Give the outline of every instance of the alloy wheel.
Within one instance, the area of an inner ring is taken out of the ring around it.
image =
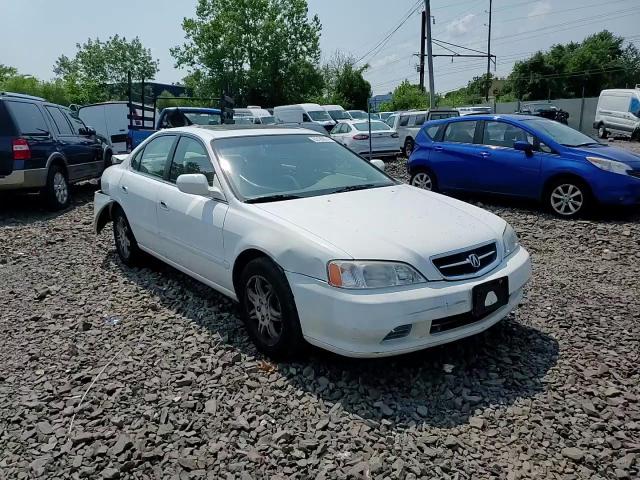
[[[427,190],[433,190],[433,183],[431,178],[429,174],[425,172],[420,172],[415,175],[412,179],[411,184],[416,187]]]
[[[129,239],[128,230],[128,226],[126,221],[124,217],[120,216],[117,221],[116,228],[116,241],[120,251],[121,255],[125,258],[129,258],[130,252],[131,243]]]
[[[565,216],[569,216],[577,214],[583,207],[585,201],[585,197],[581,189],[577,186],[573,184],[562,184],[555,187],[552,192],[550,199],[553,210],[560,215]]]
[[[248,318],[255,324],[256,331],[262,342],[270,346],[275,345],[279,340],[283,332],[282,309],[277,295],[273,287],[270,282],[260,275],[255,275],[250,277],[246,285],[245,292],[247,303]]]
[[[56,172],[54,176],[53,182],[53,186],[55,197],[57,201],[60,205],[64,205],[67,202],[69,193],[67,184],[66,179],[61,172]]]

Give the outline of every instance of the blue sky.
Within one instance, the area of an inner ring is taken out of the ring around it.
[[[184,36],[180,25],[183,17],[194,15],[196,0],[0,0],[3,22],[0,32],[0,63],[16,66],[20,71],[44,78],[53,77],[52,66],[61,53],[73,55],[76,43],[91,37],[105,38],[116,33],[128,37],[138,36],[160,62],[159,82],[178,82],[186,73],[175,69],[168,48],[182,43]],[[417,82],[416,65],[419,59],[412,55],[419,52],[420,10],[418,0],[309,0],[310,13],[319,15],[323,28],[321,44],[323,57],[328,58],[337,50],[353,54],[357,59],[368,52],[407,17],[408,21],[383,45],[361,61],[370,63],[370,69],[365,76],[372,84],[374,93],[387,93],[405,78]],[[553,44],[581,40],[587,35],[606,28],[640,45],[640,15],[639,0],[607,0],[605,8],[599,0],[494,0],[492,51],[498,56],[497,74],[508,74],[513,63]],[[431,0],[434,19],[434,38],[486,51],[488,0]],[[479,59],[457,59],[452,63],[450,59],[440,58],[434,64],[436,91],[443,92],[464,86],[469,79],[486,71],[486,61]],[[433,51],[446,53],[438,46]]]

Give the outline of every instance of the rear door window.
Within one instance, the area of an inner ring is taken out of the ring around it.
[[[444,134],[443,141],[457,143],[473,143],[477,121],[462,121],[458,122],[452,122],[448,125]]]
[[[70,125],[62,111],[58,108],[54,107],[46,106],[46,110],[51,116],[59,134],[63,136],[69,136],[74,135]]]
[[[163,178],[166,164],[172,149],[175,139],[175,135],[163,135],[152,140],[146,145],[140,159],[139,165],[132,165],[140,172],[156,177]]]
[[[45,135],[49,133],[49,128],[41,111],[36,104],[25,102],[11,101],[7,101],[6,104],[16,123],[19,131],[23,135]]]
[[[420,126],[420,127],[424,124],[426,120],[426,116],[424,115],[418,115],[415,120],[415,126]]]
[[[409,120],[409,116],[407,114],[406,116],[402,116],[400,117],[399,126],[404,127],[406,127],[408,124]]]

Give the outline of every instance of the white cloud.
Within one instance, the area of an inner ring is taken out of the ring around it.
[[[549,14],[552,10],[551,4],[549,0],[543,0],[535,3],[532,7],[528,14],[528,18],[537,17],[543,17]]]
[[[472,23],[476,16],[475,14],[468,14],[451,22],[447,24],[446,29],[448,33],[453,34],[461,35],[466,33],[470,31],[472,27]]]

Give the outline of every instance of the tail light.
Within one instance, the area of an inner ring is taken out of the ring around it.
[[[399,134],[397,133],[392,133],[391,138],[399,138]]]
[[[13,157],[14,160],[27,160],[31,159],[31,154],[29,145],[26,139],[20,138],[16,138],[18,139],[14,139],[12,143]]]
[[[369,136],[365,134],[358,134],[352,137],[354,138],[352,139],[357,140],[368,140],[369,138]]]

